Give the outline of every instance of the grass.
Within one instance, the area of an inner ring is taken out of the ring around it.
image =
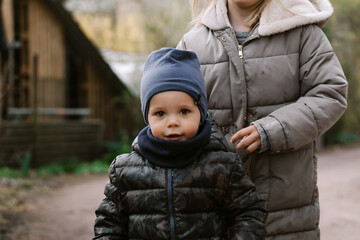
[[[8,168],[9,167],[3,167],[1,168],[0,169],[0,177],[11,178],[18,178],[23,177],[21,170]]]
[[[91,162],[84,162],[76,161],[78,160],[74,158],[62,163],[52,163],[36,170],[37,175],[41,177],[45,176],[58,175],[62,173],[72,173],[76,174],[93,173],[106,173],[110,164],[110,162],[106,161],[103,160],[105,159],[98,159]]]

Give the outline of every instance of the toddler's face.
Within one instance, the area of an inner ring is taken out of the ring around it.
[[[198,107],[195,103],[192,97],[185,93],[180,91],[166,91],[154,95],[151,99],[149,105],[148,120],[152,133],[155,137],[165,140],[180,141],[184,141],[193,137],[197,134],[200,123],[201,115]]]

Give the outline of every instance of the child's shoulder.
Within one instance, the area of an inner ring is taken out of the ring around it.
[[[146,164],[142,156],[138,153],[134,151],[130,153],[126,153],[116,156],[115,158],[110,165],[108,172],[108,174],[111,180],[112,183],[116,182],[119,176],[119,172],[123,172],[126,169],[136,167],[140,168],[145,166]]]
[[[144,164],[143,157],[138,153],[134,151],[133,151],[129,153],[126,153],[116,156],[111,165],[114,167],[121,167],[135,165],[142,165]]]

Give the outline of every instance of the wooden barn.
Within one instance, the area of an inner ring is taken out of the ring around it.
[[[32,165],[37,166],[53,161],[65,160],[71,157],[90,161],[100,153],[103,141],[113,139],[122,132],[132,135],[138,129],[141,121],[138,99],[132,95],[116,74],[111,69],[100,54],[98,50],[83,33],[68,11],[64,9],[61,0],[0,0],[1,5],[0,33],[1,37],[0,46],[0,70],[0,165],[11,165],[29,151],[32,155]]]

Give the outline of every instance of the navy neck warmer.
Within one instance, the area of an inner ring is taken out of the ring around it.
[[[207,144],[210,138],[211,132],[211,128],[210,123],[206,120],[199,128],[198,132],[196,136],[188,140],[184,141],[174,141],[164,140],[154,137],[149,126],[145,127],[138,135],[138,144],[141,154],[150,162],[158,166],[166,168],[179,168],[184,167],[188,165],[197,159],[202,150],[203,146]]]

